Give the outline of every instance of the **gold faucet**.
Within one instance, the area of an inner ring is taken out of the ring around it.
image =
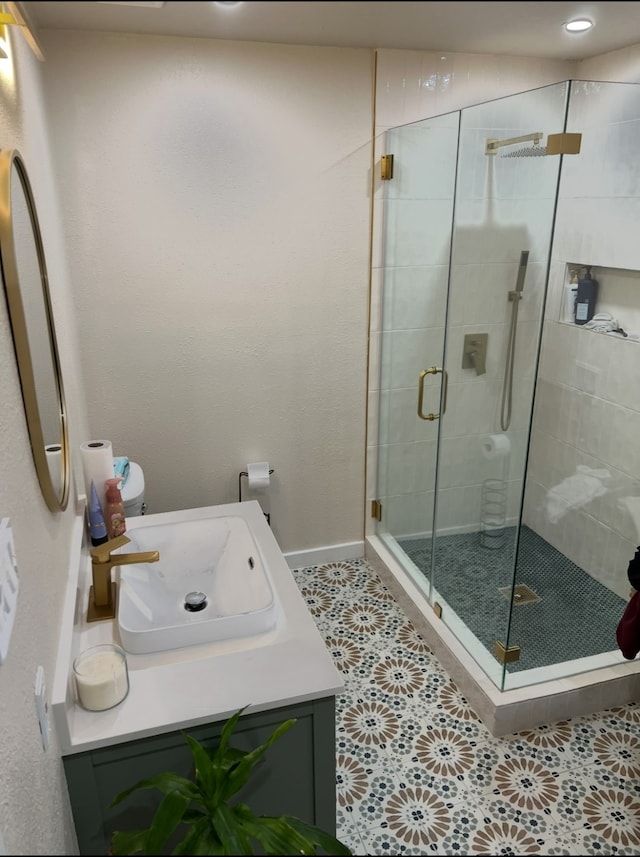
[[[131,541],[127,536],[122,535],[108,541],[90,551],[92,566],[92,576],[93,584],[90,589],[87,616],[87,622],[115,618],[116,612],[116,595],[117,583],[112,580],[111,572],[112,567],[123,565],[159,561],[159,551],[122,554],[115,554],[111,553]]]

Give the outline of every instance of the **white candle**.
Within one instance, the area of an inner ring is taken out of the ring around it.
[[[117,646],[106,644],[85,651],[74,661],[74,671],[79,702],[86,709],[93,711],[102,711],[113,707],[122,701],[127,695],[129,688],[128,675],[125,652]]]

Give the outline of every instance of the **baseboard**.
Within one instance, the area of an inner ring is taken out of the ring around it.
[[[306,568],[331,562],[336,562],[364,557],[364,540],[303,550],[283,554],[290,569]]]

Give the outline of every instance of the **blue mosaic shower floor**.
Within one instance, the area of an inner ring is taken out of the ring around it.
[[[626,605],[625,601],[582,570],[528,527],[521,527],[515,585],[525,584],[539,597],[539,601],[514,605],[508,645],[521,647],[520,659],[506,667],[510,673],[617,650],[616,628]],[[507,527],[501,548],[488,548],[481,545],[479,532],[439,537],[436,543],[436,571],[434,582],[436,590],[483,645],[492,652],[496,639],[506,646],[509,600],[498,590],[512,586],[512,566],[516,527]],[[427,578],[431,567],[431,538],[397,540],[400,546]]]
[[[640,705],[636,703],[498,738],[490,734],[373,569],[362,558],[294,570],[293,575],[346,687],[336,698],[337,835],[357,855],[636,855],[640,854]]]

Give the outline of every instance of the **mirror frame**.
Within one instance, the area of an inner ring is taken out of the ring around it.
[[[42,239],[32,189],[23,159],[17,149],[2,149],[0,153],[0,264],[12,333],[32,454],[43,497],[50,511],[59,512],[66,508],[69,496],[70,480],[69,442],[63,384]],[[13,216],[11,185],[14,170],[20,181],[29,215],[38,261],[44,310],[47,323],[53,372],[56,384],[55,397],[59,407],[60,427],[59,449],[60,455],[60,488],[56,491],[46,452],[29,340],[27,319],[21,289],[26,286],[20,282]]]

